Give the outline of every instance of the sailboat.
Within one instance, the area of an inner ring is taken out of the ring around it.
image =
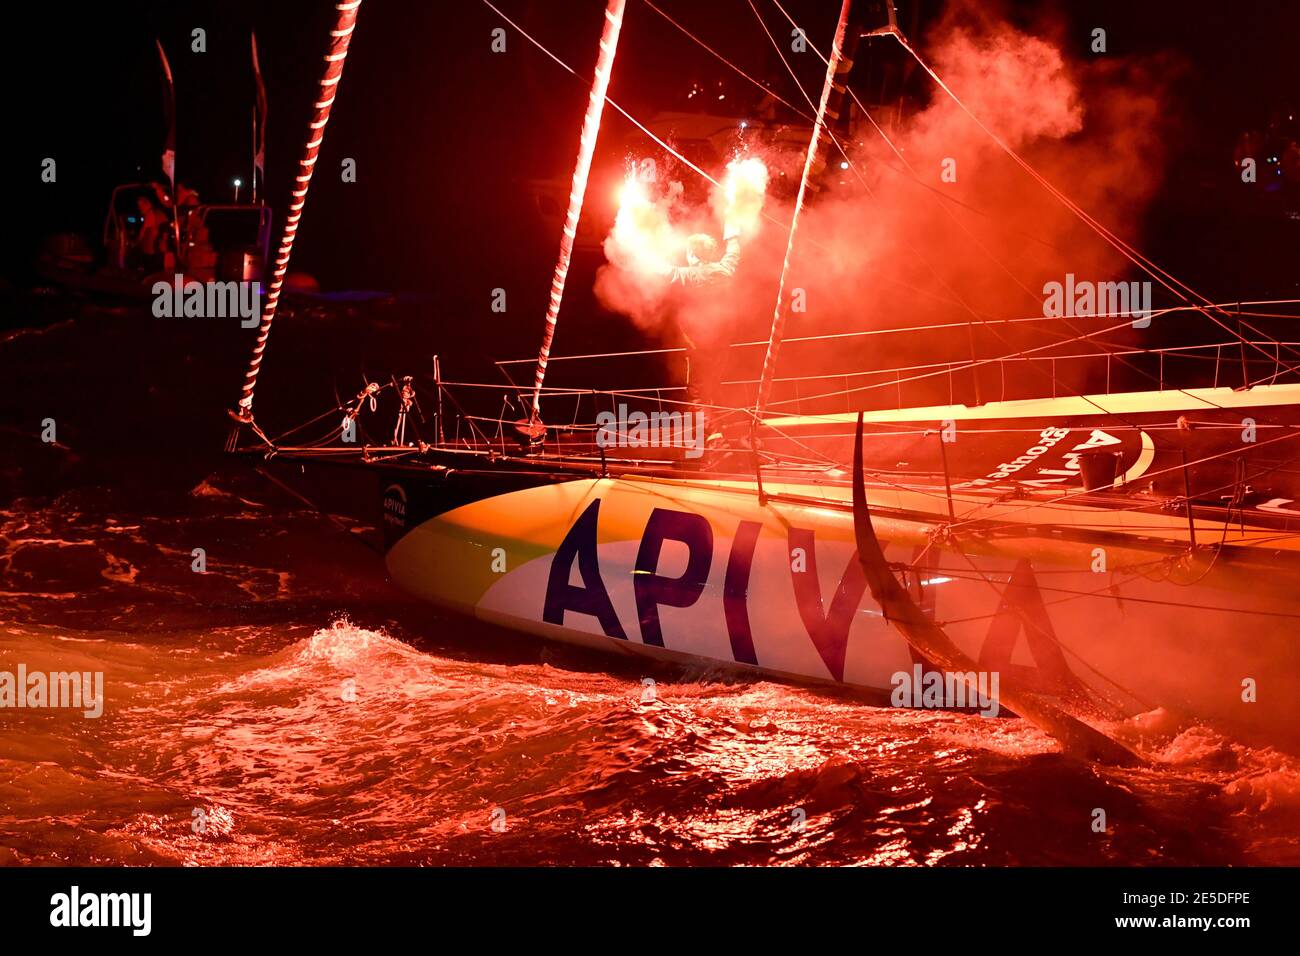
[[[1036,722],[1081,756],[1125,762],[1136,758],[1109,730],[1122,721],[1160,711],[1293,742],[1300,719],[1300,662],[1295,639],[1300,603],[1299,383],[1287,381],[1289,344],[1246,337],[1240,302],[1234,327],[1224,306],[1183,294],[1185,305],[1236,333],[1214,347],[1215,382],[1199,388],[1174,387],[874,410],[854,406],[860,387],[834,394],[842,412],[792,400],[768,404],[785,317],[780,296],[754,404],[724,409],[734,440],[698,456],[689,440],[607,442],[612,414],[649,427],[676,428],[692,407],[661,389],[556,388],[543,382],[584,192],[626,0],[609,0],[534,383],[505,389],[523,415],[472,415],[477,396],[502,394],[501,383],[450,383],[437,366],[429,388],[409,376],[374,383],[314,421],[273,438],[252,417],[253,393],[308,188],[361,3],[340,1],[300,175],[228,450],[294,464],[344,464],[377,476],[386,565],[394,582],[434,604],[522,633],[626,655],[715,665],[781,679],[848,687],[898,704],[904,683],[937,687],[974,693],[979,674],[999,674],[1006,709]],[[874,32],[850,23],[850,0],[843,0],[794,217],[826,142],[826,108],[846,87],[846,48],[865,36],[893,37],[930,71],[892,21]],[[889,370],[880,382],[1033,359],[1025,353],[996,360]],[[1243,381],[1219,383],[1225,349]],[[420,393],[430,418],[417,430],[413,409]]]

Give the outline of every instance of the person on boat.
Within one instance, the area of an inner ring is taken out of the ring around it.
[[[667,266],[665,274],[671,283],[694,289],[712,288],[725,283],[734,277],[740,258],[740,237],[739,230],[729,228],[724,234],[725,249],[720,250],[717,241],[713,236],[703,233],[693,234],[686,239],[686,253],[687,265],[683,267]]]
[[[176,185],[176,203],[175,214],[178,224],[169,238],[174,240],[176,233],[179,233],[182,251],[186,254],[184,261],[188,264],[195,251],[195,247],[205,251],[210,241],[208,231],[201,217],[193,216],[201,203],[198,191],[185,181],[178,181]]]
[[[165,212],[146,194],[140,194],[136,200],[136,204],[141,223],[135,237],[135,258],[137,266],[147,271],[152,271],[162,266],[162,259],[166,249],[166,235],[169,222]]]
[[[723,296],[735,275],[740,261],[740,230],[728,222],[724,228],[722,248],[713,236],[702,233],[692,234],[686,241],[686,266],[665,266],[661,272],[671,285],[684,291],[674,310],[673,323],[685,346],[687,364],[686,387],[687,401],[698,410],[712,417],[711,407],[716,406],[729,355],[727,336],[729,323],[720,321]]]
[[[729,162],[715,199],[721,200],[723,227],[721,240],[704,233],[691,234],[685,241],[686,265],[673,265],[662,251],[677,235],[663,202],[652,201],[640,179],[630,175],[620,195],[618,213],[606,249],[613,264],[650,280],[650,288],[634,279],[635,295],[652,308],[655,318],[683,345],[687,360],[686,401],[704,420],[717,419],[716,410],[726,406],[719,398],[730,351],[729,341],[739,318],[735,280],[741,263],[742,231],[748,233],[758,225],[767,184],[767,169],[761,158],[745,155]],[[706,429],[706,438],[720,437]]]

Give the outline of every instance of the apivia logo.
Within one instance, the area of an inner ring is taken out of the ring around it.
[[[213,281],[203,283],[192,280],[187,282],[181,274],[176,274],[172,282],[159,281],[151,288],[154,296],[153,313],[155,317],[164,318],[192,317],[201,318],[222,318],[239,317],[243,328],[252,328],[259,324],[261,287],[259,282]]]
[[[54,927],[66,928],[87,927],[131,927],[134,936],[148,936],[151,931],[151,893],[82,893],[77,885],[73,885],[68,893],[56,893],[51,898],[50,924]]]
[[[1037,444],[1027,448],[1023,455],[998,464],[998,468],[981,478],[953,485],[960,488],[988,486],[1009,479],[1030,486],[1045,487],[1079,480],[1081,476],[1081,455],[1108,448],[1118,451],[1125,449],[1123,440],[1100,429],[1090,429],[1088,438],[1082,442],[1060,445],[1070,434],[1071,429],[1049,426],[1040,432]],[[1154,458],[1154,445],[1147,433],[1138,430],[1138,447],[1135,453],[1131,440],[1127,451],[1133,462],[1123,476],[1123,482],[1133,481],[1144,472]]]
[[[403,488],[399,485],[391,485],[385,490],[383,504],[383,518],[386,523],[398,528],[405,528],[407,519],[407,497]]]

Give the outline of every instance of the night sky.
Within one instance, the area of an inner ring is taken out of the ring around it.
[[[490,31],[502,22],[479,0],[366,0],[316,176],[293,266],[316,275],[325,288],[376,288],[438,291],[505,260],[545,278],[557,238],[528,229],[524,178],[569,175],[588,88],[510,31],[508,54],[490,52]],[[178,105],[177,175],[196,185],[206,200],[228,193],[236,176],[249,180],[253,89],[247,34],[257,30],[270,101],[268,168],[270,200],[279,214],[298,153],[333,6],[328,2],[222,2],[39,3],[22,32],[11,33],[3,67],[11,138],[4,152],[13,199],[1,273],[21,280],[43,236],[63,230],[98,233],[113,184],[157,174],[162,118],[155,36],[166,45],[175,74]],[[1177,152],[1171,194],[1227,155],[1239,130],[1262,123],[1270,110],[1300,100],[1300,74],[1293,44],[1300,33],[1300,4],[1289,2],[1010,3],[1007,16],[1030,25],[1048,9],[1065,20],[1068,36],[1082,54],[1093,25],[1105,26],[1113,55],[1169,54],[1185,67],[1174,86],[1188,133]],[[610,95],[642,118],[678,104],[689,79],[736,81],[731,73],[639,2],[630,0]],[[662,1],[662,6],[746,69],[771,80],[787,97],[794,94],[744,0]],[[501,0],[501,7],[585,75],[594,63],[602,0]],[[825,48],[838,5],[832,0],[797,0],[790,11]],[[901,1],[898,20],[921,44],[940,11],[938,0]],[[59,161],[57,186],[39,182],[40,161],[48,155]],[[342,184],[337,172],[343,156],[357,159],[358,183]],[[607,113],[605,136],[625,138],[631,130],[626,120]],[[207,53],[190,52],[190,30],[207,30]],[[913,95],[923,100],[931,91],[914,75]],[[817,70],[804,79],[815,89]]]

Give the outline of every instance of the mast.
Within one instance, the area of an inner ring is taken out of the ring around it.
[[[259,180],[264,180],[266,123],[267,117],[267,100],[265,84],[262,76],[255,31],[251,35],[251,56],[256,88],[256,97],[253,115],[253,153],[252,204],[257,205]]]
[[[573,175],[568,207],[562,233],[558,258],[553,278],[542,343],[539,351],[529,425],[540,423],[539,402],[561,303],[603,111],[612,65],[614,61],[626,0],[607,0],[603,32],[587,109],[582,128],[579,151]]]
[[[175,267],[180,270],[180,228],[177,213],[175,171],[175,97],[173,76],[168,59],[160,40],[156,39],[157,48],[160,59],[163,77],[163,90],[164,112],[166,128],[161,164],[164,173],[168,179],[172,226],[175,254]]]
[[[852,62],[843,58],[843,46],[849,15],[851,0],[843,0],[827,66],[825,78],[791,222],[771,329],[756,400],[755,417],[761,415],[769,397],[787,316],[784,304],[784,291],[791,262],[798,221],[812,174],[817,165],[818,154],[825,127],[825,116],[829,99],[834,88],[844,89],[844,78],[839,74],[848,72]]]
[[[272,281],[267,294],[257,338],[253,349],[237,409],[229,413],[237,423],[253,424],[252,408],[256,384],[287,268],[311,179],[337,92],[361,0],[342,0],[335,5],[336,21],[330,33],[330,47],[324,58],[324,71],[314,105],[314,111],[295,180],[295,186],[277,253]],[[237,438],[238,424],[226,447],[231,451]]]

